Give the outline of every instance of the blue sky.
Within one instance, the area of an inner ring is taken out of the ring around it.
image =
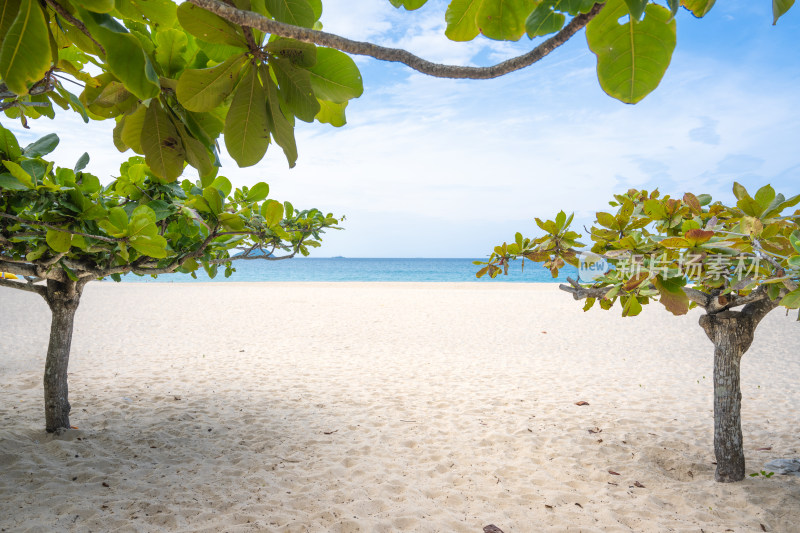
[[[677,195],[689,190],[729,201],[734,179],[753,189],[767,182],[786,195],[800,193],[800,58],[796,52],[800,23],[800,8],[793,9],[772,27],[771,2],[720,1],[702,21],[682,9],[677,18],[678,45],[664,80],[656,91],[634,107],[620,103],[603,94],[596,79],[594,55],[588,50],[583,32],[542,61],[525,70],[491,81],[443,80],[426,77],[403,66],[356,57],[364,79],[365,95],[348,105],[348,125],[337,129],[327,125],[298,123],[297,133],[300,156],[296,167],[290,170],[281,152],[271,147],[265,160],[255,167],[240,169],[226,156],[221,173],[239,186],[267,180],[274,198],[347,216],[344,232],[331,232],[316,256],[381,257],[484,257],[496,243],[512,239],[515,232],[537,233],[533,216],[552,218],[560,209],[575,212],[580,228],[617,193],[635,186]],[[328,0],[322,19],[326,32],[407,49],[429,60],[466,65],[487,65],[524,52],[533,46],[526,36],[520,43],[500,43],[481,38],[468,43],[453,43],[444,38],[444,1],[432,1],[415,12],[394,9],[387,0]],[[30,121],[31,131],[12,126],[24,143],[54,131],[63,139],[54,156],[58,164],[69,166],[86,150],[93,156],[88,170],[108,182],[128,155],[117,152],[111,143],[112,121],[85,125],[76,115],[61,111],[55,120]]]

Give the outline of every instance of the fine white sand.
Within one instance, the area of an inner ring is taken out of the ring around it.
[[[70,370],[71,423],[79,428],[59,438],[44,433],[41,381],[49,327],[49,310],[37,295],[0,288],[0,531],[202,531],[479,532],[490,523],[508,532],[579,531],[796,532],[800,521],[800,477],[776,476],[723,485],[713,481],[712,345],[697,324],[698,313],[673,318],[654,303],[638,318],[621,319],[618,310],[581,312],[581,304],[552,285],[379,283],[137,284],[90,283],[77,315]],[[742,364],[743,424],[748,473],[759,471],[771,458],[800,457],[800,323],[777,310],[766,318]]]

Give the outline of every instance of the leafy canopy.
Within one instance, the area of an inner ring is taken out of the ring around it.
[[[636,316],[649,301],[658,301],[675,315],[685,314],[695,304],[713,314],[754,301],[767,298],[786,309],[800,309],[800,210],[790,210],[800,203],[800,194],[787,199],[767,184],[752,195],[737,182],[732,189],[738,202],[729,206],[712,200],[710,196],[687,193],[681,198],[662,197],[657,190],[650,193],[634,189],[616,196],[610,204],[617,212],[598,212],[589,236],[593,244],[589,252],[578,240],[582,236],[571,229],[572,217],[560,212],[554,220],[535,220],[545,235],[531,240],[517,233],[514,242],[497,246],[487,262],[475,262],[482,267],[476,276],[507,274],[510,262],[519,259],[542,263],[555,277],[566,264],[578,267],[584,285],[570,279],[571,286],[561,286],[579,298],[587,298],[585,311],[597,303],[606,311],[619,302],[624,316]]]
[[[324,229],[337,227],[338,220],[315,209],[298,211],[288,202],[283,203],[268,198],[269,188],[265,182],[235,190],[225,177],[219,176],[207,185],[189,180],[168,182],[156,176],[143,157],[133,156],[121,165],[119,177],[104,187],[97,177],[84,170],[90,159],[85,153],[72,168],[60,168],[42,158],[56,147],[59,138],[51,134],[21,149],[11,131],[0,127],[0,270],[27,277],[28,285],[43,279],[83,283],[108,276],[116,280],[128,272],[154,275],[171,272],[195,273],[202,266],[212,279],[222,265],[228,277],[233,271],[232,260],[257,258],[271,260],[288,258],[298,253],[308,256],[309,248],[319,246]]]
[[[115,119],[113,142],[121,152],[130,150],[143,156],[152,174],[168,182],[175,181],[187,163],[196,169],[205,188],[214,180],[219,164],[219,136],[224,133],[226,150],[241,168],[260,162],[271,144],[279,145],[291,167],[298,157],[294,133],[295,120],[344,125],[347,102],[363,93],[362,78],[354,62],[342,52],[272,35],[235,24],[187,2],[178,5],[168,0],[52,0],[8,0],[0,11],[0,109],[26,126],[27,118],[54,117],[54,106],[79,112],[85,121]],[[276,20],[308,28],[320,28],[321,4],[319,0],[236,0],[236,6]],[[78,96],[69,91],[74,79],[84,86]],[[97,76],[86,72],[90,64],[102,71]]]

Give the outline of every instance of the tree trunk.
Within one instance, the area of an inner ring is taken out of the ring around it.
[[[714,314],[703,315],[700,319],[700,324],[714,345],[714,447],[717,464],[715,479],[719,482],[734,482],[743,480],[745,476],[745,464],[741,418],[740,362],[743,355],[749,348],[752,343],[757,325],[768,312],[775,307],[775,303],[767,299],[746,306],[742,311],[726,311]]]
[[[74,317],[80,300],[80,290],[75,282],[60,282],[48,279],[46,300],[52,312],[51,328],[44,375],[44,390],[46,430],[51,433],[70,428],[67,373],[73,330]]]

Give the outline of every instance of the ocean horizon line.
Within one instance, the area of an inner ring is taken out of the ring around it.
[[[574,276],[578,271],[572,267],[565,267],[557,278],[553,278],[549,271],[539,264],[526,265],[523,270],[521,262],[512,266],[508,276],[501,275],[493,279],[487,275],[477,279],[476,274],[481,267],[472,263],[477,258],[363,258],[334,256],[330,257],[308,257],[297,260],[272,261],[264,260],[233,261],[234,272],[228,277],[224,277],[225,269],[220,267],[212,278],[202,267],[196,271],[195,275],[174,273],[160,275],[156,278],[128,274],[122,278],[122,282],[185,282],[192,283],[208,281],[231,282],[256,282],[265,281],[288,282],[482,282],[502,281],[516,283],[534,282],[539,283],[566,282],[566,276]]]

